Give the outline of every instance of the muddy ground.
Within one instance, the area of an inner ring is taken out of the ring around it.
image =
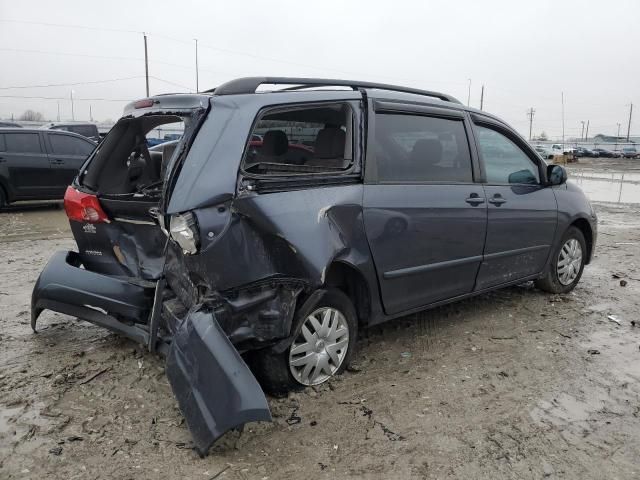
[[[596,258],[573,293],[559,297],[542,293],[529,284],[503,290],[369,330],[360,338],[356,368],[322,387],[270,400],[274,423],[247,425],[243,432],[228,433],[203,460],[197,455],[164,373],[163,361],[129,341],[84,322],[46,311],[39,322],[40,332],[33,335],[28,324],[31,288],[45,262],[55,250],[75,247],[60,207],[23,206],[0,215],[0,478],[66,479],[149,478],[241,479],[320,478],[501,478],[631,479],[640,477],[640,325],[633,327],[631,321],[640,321],[640,204],[598,203],[600,229]],[[627,164],[614,162],[600,170],[625,169]],[[598,172],[591,161],[585,169]],[[621,325],[608,319],[612,313]],[[617,199],[612,183],[612,203]]]

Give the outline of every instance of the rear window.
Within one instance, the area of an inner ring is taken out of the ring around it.
[[[59,134],[49,135],[53,153],[61,155],[79,155],[88,156],[93,150],[94,146],[87,141],[69,135]]]
[[[96,126],[92,125],[75,125],[69,127],[68,130],[75,133],[82,135],[86,137],[98,137],[99,134]]]
[[[243,163],[243,170],[248,173],[267,175],[311,174],[332,172],[337,173],[349,170],[353,164],[353,113],[351,107],[345,103],[303,106],[268,111],[258,118],[250,137]]]
[[[16,153],[40,153],[42,152],[38,134],[36,133],[5,133],[6,151]]]

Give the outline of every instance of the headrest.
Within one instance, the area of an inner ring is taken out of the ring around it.
[[[429,165],[434,165],[439,163],[442,158],[442,147],[440,141],[435,139],[421,139],[415,143],[410,156],[410,162],[420,162]]]
[[[282,155],[287,152],[289,143],[288,138],[285,132],[281,130],[269,130],[264,135],[261,153],[267,156],[277,156]]]
[[[314,157],[317,158],[340,158],[344,157],[345,143],[345,131],[337,127],[326,127],[318,132],[315,142]]]

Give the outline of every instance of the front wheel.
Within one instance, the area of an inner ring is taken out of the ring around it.
[[[283,353],[275,353],[267,349],[255,352],[252,359],[252,367],[263,387],[272,394],[282,395],[289,391],[306,386],[320,385],[335,375],[342,373],[348,364],[355,349],[358,325],[355,309],[350,299],[340,290],[333,289],[320,291],[303,304],[296,314],[293,333],[293,342]]]
[[[565,233],[559,245],[554,251],[549,269],[545,276],[535,281],[535,285],[542,290],[551,293],[567,293],[574,289],[581,277],[586,260],[587,252],[586,244],[583,233],[577,227],[570,227]]]

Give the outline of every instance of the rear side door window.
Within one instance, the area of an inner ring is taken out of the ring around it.
[[[350,170],[354,163],[353,141],[354,131],[354,115],[352,107],[347,103],[318,104],[266,110],[257,120],[251,133],[241,169],[247,174],[270,176],[285,176],[307,174],[343,173]]]
[[[49,136],[52,149],[52,153],[59,155],[68,155],[87,156],[93,151],[93,145],[82,139],[62,134],[53,134]]]
[[[6,151],[5,141],[4,139],[4,135],[2,134],[0,134],[0,152],[2,152]]]
[[[476,133],[479,152],[484,163],[487,183],[492,184],[540,184],[540,175],[538,165],[514,142],[506,136],[498,131],[488,127],[476,125],[475,129]]]
[[[13,153],[42,153],[42,150],[38,133],[5,133],[6,151]]]
[[[469,145],[463,120],[408,114],[384,113],[375,115],[375,153],[379,182],[384,183],[473,183],[472,165]]]

